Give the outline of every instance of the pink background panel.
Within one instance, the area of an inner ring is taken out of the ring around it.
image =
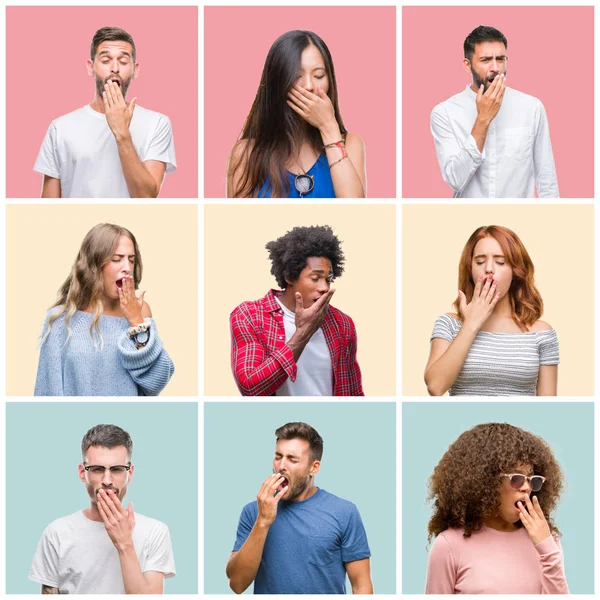
[[[403,82],[402,149],[403,197],[452,198],[452,190],[442,179],[429,126],[430,113],[435,105],[462,91],[472,79],[463,69],[463,43],[469,32],[481,24],[496,27],[506,36],[508,42],[507,85],[540,99],[546,108],[561,197],[572,198],[592,198],[594,193],[594,80],[594,16],[592,7],[561,7],[471,6],[466,7],[404,7],[402,16],[403,42]]]
[[[118,26],[129,32],[134,38],[140,70],[138,78],[133,81],[128,92],[129,100],[137,96],[137,103],[144,107],[167,115],[172,122],[178,170],[166,176],[161,193],[161,198],[190,198],[198,195],[198,108],[197,101],[198,79],[197,7],[129,7],[125,6],[87,7],[7,7],[7,153],[7,197],[40,197],[42,176],[32,170],[44,137],[51,121],[91,102],[95,91],[95,80],[87,75],[86,66],[92,38],[96,30],[105,26]]]
[[[294,29],[312,30],[324,40],[332,53],[338,86],[340,110],[347,129],[361,135],[365,142],[367,159],[368,196],[385,198],[396,197],[395,157],[396,105],[395,87],[395,7],[205,7],[205,197],[225,198],[227,159],[248,115],[258,87],[265,59],[272,44],[281,34]]]

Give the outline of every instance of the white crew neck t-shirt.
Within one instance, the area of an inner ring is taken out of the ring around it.
[[[61,197],[66,198],[124,198],[131,197],[126,182],[119,157],[116,140],[107,123],[105,115],[87,105],[53,121],[48,129],[33,170],[61,181]],[[176,170],[176,162],[173,138],[170,120],[164,115],[136,105],[130,125],[132,140],[140,161],[156,160],[166,163],[166,174]]]
[[[295,383],[288,378],[276,392],[276,396],[331,396],[333,392],[333,374],[331,356],[322,329],[320,327],[311,338],[305,347],[297,363],[297,375]],[[296,330],[295,319],[295,314],[287,308],[276,298],[283,311],[283,317],[286,343],[292,337]]]
[[[30,580],[58,589],[60,593],[80,594],[101,593],[125,594],[125,590],[117,551],[107,533],[103,522],[91,521],[81,511],[56,520],[45,529],[40,540],[29,575]],[[163,572],[165,579],[175,576],[175,566],[168,527],[161,522],[136,513],[133,541],[142,572],[152,571]]]

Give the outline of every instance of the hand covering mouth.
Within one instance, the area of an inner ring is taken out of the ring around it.
[[[115,282],[117,287],[121,289],[122,289],[123,285],[123,284],[125,277],[119,279]]]
[[[121,88],[122,83],[120,78],[114,76],[109,78],[105,81],[110,82],[116,82]]]
[[[289,486],[289,479],[286,477],[282,475],[279,475],[284,478],[283,482],[278,486],[277,490],[278,492],[282,490],[284,487]]]
[[[518,504],[520,501],[525,508],[526,504],[527,496],[523,496],[519,498],[514,502],[515,509],[520,510]]]

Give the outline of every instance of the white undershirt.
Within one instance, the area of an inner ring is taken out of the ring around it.
[[[331,357],[322,329],[320,327],[313,335],[305,347],[297,363],[297,374],[296,381],[292,382],[288,377],[285,382],[276,392],[276,396],[331,396],[333,391],[333,377]],[[284,306],[277,298],[276,300],[283,310],[283,317],[286,343],[292,337],[296,330],[295,319],[295,314]]]

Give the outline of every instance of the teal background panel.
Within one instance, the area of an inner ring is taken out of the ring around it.
[[[402,416],[402,566],[404,594],[424,594],[427,565],[427,525],[432,512],[432,505],[426,503],[428,478],[448,448],[461,434],[477,424],[492,422],[506,422],[542,437],[550,446],[563,470],[566,485],[555,514],[555,521],[562,534],[561,543],[564,552],[566,579],[571,593],[594,594],[594,408],[592,402],[497,402],[466,403],[455,402],[435,403],[404,403]]]
[[[77,468],[81,460],[81,439],[90,428],[101,423],[116,424],[132,436],[135,471],[124,502],[133,502],[135,511],[163,522],[169,527],[177,576],[165,581],[165,593],[180,594],[195,594],[198,589],[198,409],[196,403],[116,402],[36,403],[6,403],[6,590],[8,594],[40,593],[40,584],[28,580],[29,571],[42,531],[54,520],[89,507],[89,499],[83,483],[79,480]]]
[[[274,433],[277,428],[291,421],[303,421],[314,427],[324,440],[324,451],[320,470],[315,479],[316,485],[357,505],[365,526],[371,553],[372,580],[375,594],[394,594],[396,590],[396,403],[330,402],[223,403],[207,402],[204,407],[205,449],[204,518],[205,594],[231,593],[225,573],[226,564],[234,545],[239,517],[243,506],[255,500],[262,483],[271,473],[276,441]],[[252,593],[252,584],[245,593]],[[347,580],[347,591],[352,591]]]

